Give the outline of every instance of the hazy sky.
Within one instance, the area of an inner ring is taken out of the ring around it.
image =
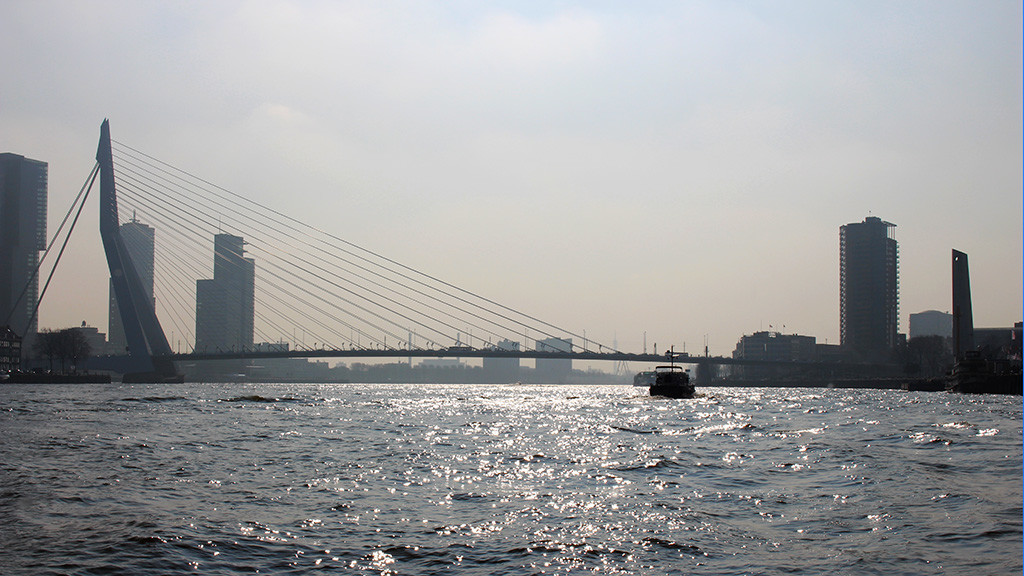
[[[698,350],[707,336],[712,354],[729,354],[740,336],[771,327],[839,342],[838,227],[873,214],[893,223],[900,250],[900,330],[906,332],[909,312],[950,309],[950,248],[969,253],[976,325],[1005,326],[1022,318],[1022,3],[990,1],[794,2],[55,2],[14,0],[0,5],[0,149],[49,162],[51,232],[92,168],[100,122],[109,117],[114,138],[189,172],[423,271],[604,343],[639,352],[645,330],[648,344]],[[90,207],[41,310],[42,328],[88,323],[106,329],[107,280],[94,205]]]

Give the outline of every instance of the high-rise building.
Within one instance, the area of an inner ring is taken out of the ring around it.
[[[254,259],[244,257],[244,242],[242,237],[219,233],[214,239],[214,279],[197,279],[196,300],[196,352],[237,351],[253,349],[254,328],[255,264]]]
[[[841,344],[844,349],[867,361],[886,361],[897,342],[898,318],[898,246],[893,234],[895,225],[875,217],[868,217],[862,222],[840,226],[840,330]]]
[[[134,266],[151,305],[155,308],[154,281],[154,267],[155,233],[153,228],[138,221],[133,214],[133,220],[120,225],[120,231],[129,256]],[[109,321],[108,328],[109,348],[116,353],[124,353],[127,347],[125,334],[113,288],[112,282],[109,292]]]
[[[534,376],[537,381],[543,383],[566,383],[571,375],[572,367],[572,360],[559,358],[536,358],[535,363],[535,371]],[[553,337],[535,341],[535,350],[539,352],[573,352],[572,339]]]
[[[47,163],[11,153],[2,153],[0,157],[0,328],[7,324],[22,339],[22,356],[30,354],[37,328],[37,321],[34,310],[38,297],[38,276],[36,272],[39,262],[39,253],[46,248],[48,169]]]

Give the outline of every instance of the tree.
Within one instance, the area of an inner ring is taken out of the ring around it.
[[[36,353],[48,359],[50,371],[54,370],[54,359],[60,359],[61,373],[66,372],[66,367],[69,362],[75,371],[84,363],[91,354],[91,346],[81,331],[75,328],[70,328],[57,331],[45,329],[37,333],[33,348]]]
[[[63,339],[66,347],[64,351],[71,362],[73,371],[77,371],[85,362],[91,354],[91,346],[80,329],[70,328],[60,331],[64,335]]]
[[[50,372],[53,371],[54,358],[58,356],[58,333],[49,329],[43,329],[37,333],[33,345],[33,351],[38,355],[48,359]]]

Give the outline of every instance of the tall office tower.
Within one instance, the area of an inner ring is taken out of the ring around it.
[[[244,238],[227,234],[217,234],[214,239],[214,278],[197,280],[196,303],[196,352],[206,352],[251,350],[253,346],[254,328],[255,264],[253,259],[244,257]]]
[[[129,255],[151,304],[155,308],[154,281],[154,267],[155,233],[153,228],[138,221],[133,214],[133,220],[120,225],[120,231]],[[123,354],[127,346],[125,334],[113,288],[111,282],[109,293],[108,341],[110,350],[115,354]]]
[[[863,222],[848,224],[840,227],[840,334],[842,347],[867,361],[882,361],[887,359],[897,340],[898,318],[898,247],[892,232],[895,226],[876,217],[867,217]]]
[[[38,276],[36,272],[39,262],[39,252],[46,248],[48,169],[47,163],[4,152],[0,157],[0,328],[6,325],[22,339],[22,357],[31,355],[31,349],[37,329],[37,321],[34,310],[38,297]]]

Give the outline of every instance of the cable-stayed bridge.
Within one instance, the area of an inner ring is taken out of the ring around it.
[[[111,276],[111,291],[123,328],[127,353],[107,360],[96,358],[89,365],[99,369],[105,362],[147,378],[174,378],[173,362],[241,358],[319,357],[453,357],[556,358],[586,360],[664,360],[664,356],[628,354],[557,325],[472,292],[316,228],[164,162],[111,137],[108,122],[103,121],[96,165],[79,196],[84,203],[98,174],[100,185],[100,228]]]
[[[122,372],[129,381],[180,381],[175,362],[241,359],[350,357],[361,358],[520,358],[626,362],[663,362],[668,355],[677,362],[697,364],[699,380],[710,376],[709,365],[780,363],[670,353],[666,355],[627,353],[455,285],[302,222],[164,162],[111,137],[108,121],[102,122],[95,165],[62,225],[76,212],[72,228],[98,177],[100,184],[100,230],[110,274],[112,308],[111,341],[118,327],[125,353],[90,359],[90,368]]]

